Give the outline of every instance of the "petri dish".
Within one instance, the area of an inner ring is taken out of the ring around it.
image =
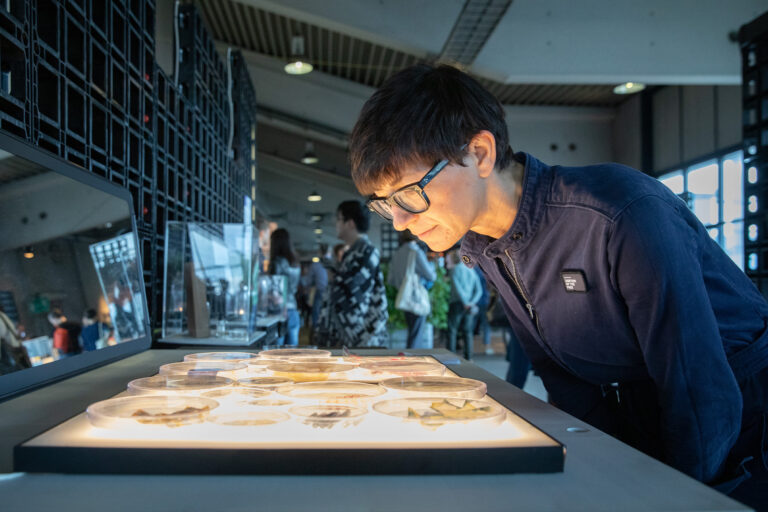
[[[485,383],[478,380],[454,377],[440,376],[424,376],[422,377],[399,377],[383,380],[380,384],[384,387],[398,392],[403,395],[416,396],[437,396],[461,398],[480,399],[486,395],[487,387]]]
[[[384,388],[376,384],[348,381],[328,381],[324,382],[304,382],[278,388],[277,393],[298,400],[314,400],[329,404],[335,403],[348,404],[364,403],[386,392]]]
[[[290,419],[289,415],[281,412],[267,411],[241,411],[229,413],[212,415],[208,416],[207,421],[220,425],[230,427],[250,427],[274,425]]]
[[[293,384],[293,380],[283,377],[254,377],[250,378],[246,378],[237,380],[238,391],[242,393],[247,390],[252,390],[256,389],[273,391],[282,386]]]
[[[291,349],[276,349],[266,350],[259,353],[259,357],[266,359],[290,359],[294,357],[330,357],[332,352],[325,350],[300,348],[293,348]]]
[[[422,361],[380,361],[376,362],[365,362],[360,364],[360,368],[365,369],[376,375],[422,376],[441,376],[445,371],[445,367],[439,364]]]
[[[267,398],[263,399],[259,399],[243,401],[239,402],[239,405],[249,406],[266,407],[283,407],[294,404],[294,402],[290,400],[278,398]]]
[[[308,382],[334,380],[343,380],[345,372],[355,369],[356,365],[339,363],[315,363],[293,362],[276,362],[275,364],[268,366],[268,370],[272,372],[273,376],[288,378],[296,382]]]
[[[485,401],[447,397],[411,397],[407,398],[380,401],[372,405],[374,411],[410,422],[416,422],[428,427],[437,427],[447,424],[483,423],[492,424],[500,424],[506,417],[506,410],[499,406]]]
[[[91,424],[97,427],[114,429],[135,427],[139,425],[147,425],[175,427],[203,422],[212,410],[218,407],[218,402],[212,399],[199,397],[185,396],[131,396],[110,399],[92,404],[86,409],[86,414]]]
[[[184,362],[198,362],[202,361],[209,362],[219,362],[223,361],[236,362],[247,362],[248,360],[258,358],[258,354],[247,352],[206,352],[200,353],[187,354],[184,358]]]
[[[186,362],[181,362],[171,363],[160,366],[159,371],[159,375],[200,375],[221,376],[233,379],[243,376],[248,372],[248,366],[242,362],[212,361],[192,361]]]
[[[193,395],[198,396],[207,392],[230,389],[235,385],[233,380],[222,376],[200,375],[157,375],[152,377],[136,379],[128,383],[128,393],[135,395]]]
[[[300,420],[303,424],[314,428],[329,429],[336,427],[344,428],[356,425],[361,422],[367,410],[363,408],[346,405],[309,405],[292,407],[289,411],[300,418]]]

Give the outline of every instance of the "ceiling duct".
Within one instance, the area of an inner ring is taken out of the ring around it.
[[[438,58],[438,62],[445,62],[465,67],[471,66],[511,4],[513,0],[467,0]]]

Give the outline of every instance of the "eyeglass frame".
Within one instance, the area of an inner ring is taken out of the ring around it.
[[[408,184],[394,191],[385,197],[378,197],[374,195],[370,195],[366,201],[366,205],[368,209],[388,221],[391,221],[394,217],[387,218],[372,206],[373,201],[383,201],[390,205],[390,209],[396,206],[411,214],[416,214],[423,213],[429,209],[431,203],[424,189],[451,161],[448,159],[443,159],[433,166],[419,181]],[[394,195],[411,188],[416,189],[424,200],[426,204],[426,208],[419,212],[415,212],[411,211],[397,203],[392,199]],[[464,144],[460,149],[462,151],[466,148],[468,144]]]

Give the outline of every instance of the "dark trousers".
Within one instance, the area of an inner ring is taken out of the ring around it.
[[[407,340],[407,349],[413,349],[417,341],[421,338],[423,327],[425,323],[425,316],[418,316],[409,312],[404,312],[405,319],[407,326],[408,335]]]
[[[506,346],[507,350],[507,356],[506,358],[509,363],[508,371],[506,377],[506,381],[521,389],[524,387],[531,365],[530,361],[520,345],[513,331],[507,327],[508,338]]]
[[[461,331],[463,345],[464,359],[471,360],[473,350],[473,339],[474,317],[469,310],[465,309],[461,301],[450,303],[447,320],[448,334],[448,349],[455,353],[457,349],[457,332]]]

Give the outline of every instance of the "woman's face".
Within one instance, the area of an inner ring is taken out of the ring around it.
[[[416,214],[410,213],[397,206],[392,207],[393,218],[392,222],[395,229],[401,231],[407,229],[430,247],[434,251],[439,252],[444,251],[455,245],[470,229],[482,206],[482,198],[481,181],[474,166],[470,163],[465,166],[450,163],[423,189],[430,201],[430,206],[425,212]],[[396,181],[375,191],[376,196],[385,197],[404,186],[419,181],[427,171],[423,166],[412,166],[403,170],[401,177]]]

